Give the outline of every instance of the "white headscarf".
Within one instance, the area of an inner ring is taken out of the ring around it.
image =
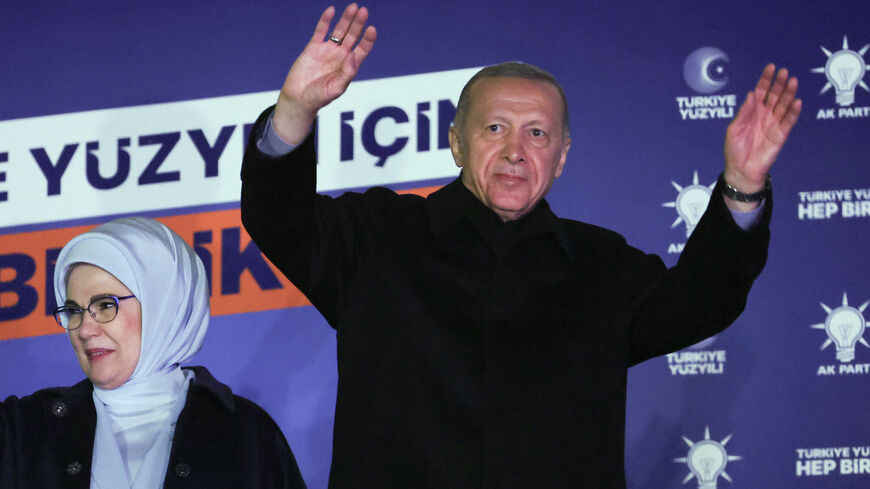
[[[55,296],[59,305],[66,301],[66,283],[71,265],[79,263],[93,264],[112,274],[134,294],[141,304],[142,335],[140,356],[135,370],[125,384],[113,390],[93,389],[97,418],[91,486],[106,489],[119,487],[148,488],[162,487],[170,452],[173,427],[185,401],[190,372],[182,373],[178,365],[191,358],[200,348],[207,331],[209,316],[209,288],[204,266],[194,251],[172,230],[152,219],[135,217],[115,220],[74,238],[64,247],[58,257],[54,275]]]

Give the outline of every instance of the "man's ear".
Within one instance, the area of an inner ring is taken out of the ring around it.
[[[456,166],[462,169],[462,158],[461,149],[460,132],[458,128],[454,125],[449,128],[448,134],[450,147],[452,155]]]
[[[572,141],[570,137],[566,137],[565,141],[563,143],[560,153],[560,160],[557,166],[555,173],[556,178],[560,177],[567,159],[567,154],[571,146]]]

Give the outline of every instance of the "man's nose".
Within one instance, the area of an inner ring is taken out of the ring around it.
[[[520,131],[511,131],[506,136],[504,141],[505,141],[503,149],[503,156],[510,164],[517,164],[523,162],[525,159],[523,140]]]

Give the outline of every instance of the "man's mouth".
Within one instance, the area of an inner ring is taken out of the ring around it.
[[[510,184],[517,184],[522,182],[526,179],[520,175],[516,175],[505,173],[502,173],[495,175],[504,182]]]

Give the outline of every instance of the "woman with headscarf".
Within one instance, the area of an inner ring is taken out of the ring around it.
[[[156,221],[144,218],[125,218],[107,223],[72,239],[59,253],[53,279],[58,308],[54,317],[66,329],[78,362],[88,378],[72,387],[45,389],[20,400],[12,396],[0,405],[0,489],[85,488],[98,489],[215,488],[301,488],[305,487],[290,448],[276,423],[257,404],[233,394],[227,386],[215,380],[204,367],[183,368],[179,366],[200,350],[209,322],[209,291],[204,267],[195,252],[173,231]]]

